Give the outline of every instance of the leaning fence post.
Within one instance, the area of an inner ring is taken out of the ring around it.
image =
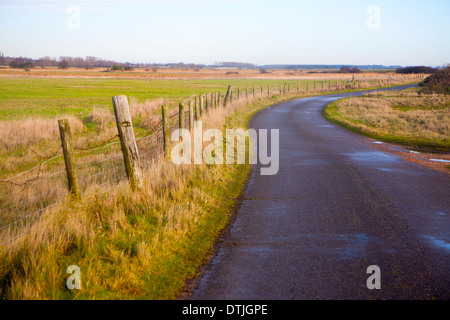
[[[162,105],[164,106],[161,106],[162,111],[162,115],[163,135],[163,139],[164,155],[166,159],[170,159],[170,149],[171,145],[170,142],[171,140],[170,135],[169,114],[167,106]]]
[[[221,91],[218,92],[217,103],[217,107],[220,107],[221,93]]]
[[[230,97],[231,89],[231,85],[229,85],[224,99],[224,107],[226,107],[229,101]]]
[[[112,98],[117,127],[121,144],[122,154],[123,152],[125,166],[128,178],[132,188],[135,189],[143,189],[143,179],[140,164],[139,154],[135,138],[131,116],[127,98],[126,96],[122,95],[120,96],[115,96]]]
[[[66,118],[61,120],[58,120],[59,128],[65,163],[68,181],[69,191],[73,198],[80,199],[80,191],[78,185],[76,174],[76,169],[74,163],[72,153],[73,155],[73,150],[72,143],[71,134],[69,122]]]

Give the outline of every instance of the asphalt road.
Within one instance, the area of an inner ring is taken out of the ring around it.
[[[394,155],[378,151],[363,137],[329,122],[321,116],[321,109],[330,102],[357,93],[299,99],[262,110],[249,122],[252,129],[280,129],[280,171],[274,176],[260,176],[260,164],[254,167],[238,213],[217,252],[192,294],[192,299],[204,300],[231,299],[283,300],[322,299],[450,299],[450,176],[406,161]],[[381,273],[381,289],[368,290],[366,283],[368,277],[367,268],[372,265],[379,266]]]

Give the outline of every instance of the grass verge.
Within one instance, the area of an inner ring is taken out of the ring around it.
[[[4,299],[176,299],[183,289],[186,279],[195,277],[199,266],[205,262],[217,238],[229,220],[235,204],[234,200],[243,190],[251,165],[175,165],[158,159],[144,174],[146,187],[140,192],[132,192],[125,181],[116,186],[102,187],[91,186],[84,194],[80,202],[67,201],[62,206],[44,213],[28,228],[26,236],[19,236],[0,249],[0,297]],[[237,102],[234,106],[205,117],[204,122],[213,127],[234,128],[245,127],[251,116],[268,105],[282,101],[278,96],[270,99],[257,100],[248,106]],[[81,290],[69,290],[66,286],[68,275],[65,270],[73,264],[81,268]]]
[[[360,97],[343,99],[332,103],[323,109],[322,114],[329,120],[353,131],[378,140],[400,144],[419,150],[429,152],[450,152],[450,125],[450,97],[442,95],[418,95],[415,90],[402,91],[376,92]]]

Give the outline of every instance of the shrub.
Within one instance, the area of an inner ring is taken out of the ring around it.
[[[450,94],[450,65],[442,69],[435,72],[424,80],[424,81],[419,84],[421,94],[422,93],[431,93]]]
[[[10,61],[9,65],[11,68],[28,69],[33,67],[34,65],[32,61],[22,58],[18,58],[11,61]]]
[[[396,73],[401,74],[432,74],[437,71],[437,69],[429,67],[421,66],[415,66],[413,67],[409,66],[411,67],[400,68],[396,69]]]
[[[361,73],[361,70],[359,68],[355,67],[352,68],[348,66],[343,66],[340,68],[340,72],[343,73]]]
[[[122,70],[122,67],[117,65],[115,65],[110,69],[114,71],[118,71]]]
[[[66,60],[65,59],[61,60],[58,64],[58,67],[61,69],[67,69],[69,66],[69,62]]]

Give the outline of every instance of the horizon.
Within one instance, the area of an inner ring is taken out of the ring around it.
[[[343,0],[338,4],[330,0],[312,3],[304,1],[283,0],[275,5],[270,1],[240,0],[186,0],[114,1],[94,0],[64,1],[46,0],[37,2],[29,0],[8,1],[0,0],[0,28],[8,31],[0,34],[1,51],[7,56],[24,56],[36,59],[46,56],[55,57],[65,56],[78,57],[93,56],[108,60],[135,63],[171,63],[167,61],[212,65],[217,61],[241,61],[257,65],[353,65],[444,66],[450,62],[450,43],[443,41],[450,37],[450,21],[446,17],[450,9],[450,3],[440,0],[424,3],[413,1],[406,4],[388,2],[384,0],[370,1]]]

